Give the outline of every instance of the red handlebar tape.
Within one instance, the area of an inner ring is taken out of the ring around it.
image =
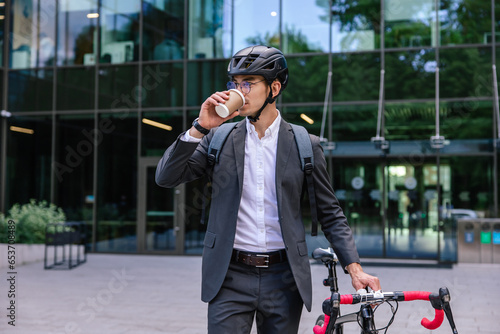
[[[349,295],[341,295],[340,298],[340,304],[352,304],[353,302],[353,295],[351,294],[347,294]]]
[[[430,292],[420,291],[406,291],[404,292],[403,292],[405,299],[404,298],[405,301],[422,300],[429,300]]]
[[[421,325],[426,328],[430,330],[434,330],[441,326],[444,319],[444,311],[439,309],[435,309],[435,317],[432,321],[424,317],[421,321]],[[404,293],[405,301],[420,300],[429,300],[430,292],[418,291],[406,291]]]

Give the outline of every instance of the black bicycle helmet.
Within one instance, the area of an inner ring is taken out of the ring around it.
[[[237,52],[230,61],[228,67],[228,76],[231,78],[237,75],[258,75],[263,76],[269,85],[276,79],[280,80],[281,86],[279,94],[274,98],[271,91],[263,105],[254,117],[248,116],[251,121],[257,121],[262,111],[268,103],[273,103],[282,91],[286,88],[288,81],[288,70],[286,60],[282,52],[276,48],[260,45],[256,45],[245,48]]]

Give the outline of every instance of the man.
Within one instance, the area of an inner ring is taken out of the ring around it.
[[[310,311],[312,295],[310,266],[305,238],[305,230],[301,220],[300,198],[305,183],[297,148],[291,126],[281,118],[275,100],[288,83],[288,70],[284,55],[274,47],[252,46],[237,52],[232,58],[228,67],[229,82],[228,89],[237,88],[245,95],[245,104],[236,112],[224,119],[216,114],[215,107],[229,99],[228,91],[216,92],[206,99],[192,127],[180,136],[166,151],[157,168],[156,181],[160,186],[173,187],[208,174],[212,176],[212,198],[203,254],[202,277],[202,300],[208,303],[208,334],[239,333],[250,333],[254,315],[259,333],[297,333],[303,305]],[[351,231],[330,185],[324,155],[317,136],[311,136],[315,164],[313,175],[318,219],[327,238],[333,246],[345,270],[351,275],[353,287],[357,290],[370,286],[373,290],[380,290],[379,279],[363,272]],[[207,163],[207,149],[217,127],[236,116],[245,116],[231,132],[220,152],[219,162],[212,167]]]

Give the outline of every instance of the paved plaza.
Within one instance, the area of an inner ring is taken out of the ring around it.
[[[16,267],[15,284],[15,299],[8,297],[12,282],[6,268],[2,268],[0,287],[1,303],[0,333],[37,334],[52,334],[75,333],[93,334],[154,333],[189,334],[206,333],[206,304],[200,301],[201,256],[155,256],[133,255],[89,254],[87,262],[71,270],[43,270],[43,261]],[[452,297],[451,303],[459,333],[500,333],[500,293],[497,286],[500,273],[500,265],[474,264],[459,264],[449,268],[426,266],[415,267],[387,265],[383,263],[376,265],[372,263],[364,266],[365,271],[378,276],[381,280],[384,290],[417,290],[436,291],[442,286],[448,286]],[[421,317],[433,317],[434,311],[427,302],[414,301],[400,304],[395,320],[388,333],[431,333],[419,325]],[[311,333],[315,320],[320,313],[322,300],[329,295],[329,289],[322,286],[322,279],[326,277],[326,270],[323,265],[312,262],[313,279],[313,309],[311,314],[304,310],[299,333]],[[353,293],[348,275],[340,273],[339,283],[342,293]],[[15,300],[15,327],[9,324],[9,305],[10,300]],[[433,333],[452,333],[446,322]],[[360,333],[354,324],[346,328],[346,333]],[[386,321],[383,308],[379,317]]]

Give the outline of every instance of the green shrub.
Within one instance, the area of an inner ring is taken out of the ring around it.
[[[50,223],[64,222],[66,217],[62,209],[53,204],[49,204],[45,201],[36,202],[33,198],[30,203],[22,205],[18,204],[13,205],[9,211],[7,216],[0,216],[0,243],[6,243],[8,239],[7,230],[7,223],[10,219],[15,222],[15,229],[16,243],[33,244],[43,244],[45,241],[45,232],[47,224]]]

